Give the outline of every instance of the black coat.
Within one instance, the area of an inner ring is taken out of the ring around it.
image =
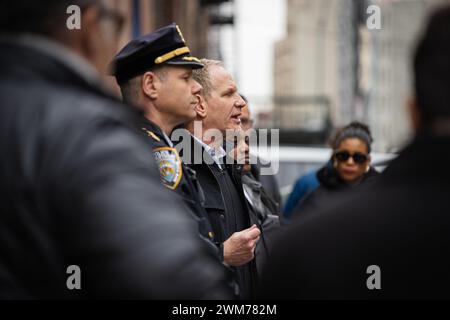
[[[280,208],[282,200],[281,197],[279,185],[277,180],[275,174],[265,175],[261,175],[261,167],[263,166],[259,158],[257,158],[257,163],[252,165],[251,166],[251,172],[257,181],[261,182],[262,186],[263,186],[266,193],[277,206],[277,215],[280,215]]]
[[[373,183],[379,175],[379,174],[372,166],[367,173],[365,173],[361,181],[356,186],[351,186],[343,181],[338,175],[335,169],[328,164],[319,170],[316,175],[320,185],[302,200],[297,206],[294,211],[293,218],[296,219],[304,219],[324,208],[327,208],[334,197],[340,197],[344,195],[348,192],[354,192],[362,187],[367,187],[367,185]]]
[[[88,82],[65,63],[37,49],[13,42],[1,42],[0,47],[0,144],[1,153],[0,184],[1,188],[0,241],[0,298],[7,298],[195,298],[228,297],[229,293],[224,278],[223,268],[206,245],[198,239],[196,224],[185,215],[179,202],[161,187],[154,162],[142,136],[135,129],[137,119],[132,111],[108,96],[96,86]],[[71,264],[81,268],[81,290],[67,290],[66,281],[69,276],[66,271]]]
[[[261,236],[255,250],[255,260],[257,264],[257,269],[259,273],[262,270],[264,265],[270,257],[270,250],[273,243],[273,239],[278,235],[281,230],[279,215],[279,206],[266,191],[261,182],[257,181],[255,177],[250,172],[243,175],[242,178],[243,186],[247,193],[245,193],[248,206],[252,221],[258,226],[261,231]]]
[[[443,138],[420,137],[404,150],[369,188],[339,199],[310,219],[300,221],[285,232],[277,244],[271,264],[268,268],[263,297],[283,298],[450,298],[450,201],[450,137]],[[379,275],[381,290],[368,290],[367,283],[374,285],[373,276]],[[380,273],[368,269],[372,265],[380,267]]]
[[[232,234],[250,227],[251,221],[242,186],[241,172],[237,165],[229,164],[223,164],[223,170],[220,170],[213,160],[205,150],[195,139],[191,138],[191,159],[187,160],[183,152],[183,160],[196,172],[198,180],[203,188],[205,195],[205,201],[204,205],[214,233],[214,240],[222,252],[223,258],[223,242],[229,238]],[[254,296],[257,281],[256,262],[253,260],[242,267],[232,267],[236,272],[236,279],[240,288],[240,298],[250,298]],[[195,153],[199,154],[200,151],[199,159],[205,160],[200,163],[194,161]]]

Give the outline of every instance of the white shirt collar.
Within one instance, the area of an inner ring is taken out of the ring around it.
[[[223,146],[218,146],[214,148],[208,145],[195,136],[193,135],[192,135],[204,148],[218,166],[219,166],[222,170],[221,159],[225,157],[227,153],[226,152],[222,147]]]

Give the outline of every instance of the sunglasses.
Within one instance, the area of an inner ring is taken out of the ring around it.
[[[365,153],[356,152],[353,154],[351,154],[347,151],[337,151],[334,155],[335,159],[339,161],[340,162],[346,162],[351,157],[355,163],[359,164],[363,164],[367,162],[368,158],[368,155],[364,154]]]

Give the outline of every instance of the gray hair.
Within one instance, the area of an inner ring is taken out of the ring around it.
[[[201,63],[205,66],[202,68],[193,70],[193,76],[194,78],[203,88],[201,92],[204,97],[210,96],[210,94],[213,88],[211,81],[210,74],[210,68],[213,66],[218,66],[223,67],[223,63],[221,61],[215,60],[205,59],[201,59]]]

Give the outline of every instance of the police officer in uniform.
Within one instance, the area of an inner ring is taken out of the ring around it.
[[[168,189],[172,190],[184,200],[189,212],[198,222],[200,236],[208,242],[219,257],[219,251],[212,241],[214,236],[203,206],[204,194],[196,178],[195,171],[185,166],[172,142],[169,137],[176,127],[193,119],[196,115],[194,107],[197,102],[197,95],[203,87],[193,79],[192,70],[203,67],[200,61],[191,55],[179,27],[174,23],[146,35],[136,38],[126,45],[116,56],[113,62],[114,75],[121,89],[124,102],[135,106],[141,110],[142,118],[140,129],[146,137],[146,141],[153,152],[160,174],[162,184]]]

